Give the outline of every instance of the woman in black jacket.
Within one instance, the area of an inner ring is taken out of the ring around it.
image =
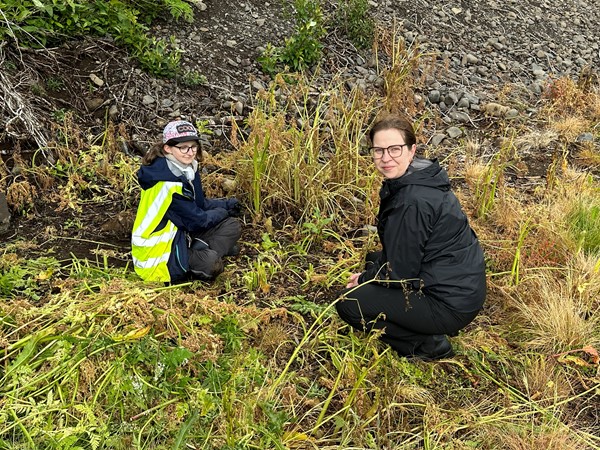
[[[446,335],[454,335],[473,320],[483,305],[486,293],[485,265],[483,253],[476,236],[450,187],[448,175],[436,160],[415,158],[416,140],[412,125],[403,118],[393,115],[376,122],[370,131],[371,151],[376,168],[385,178],[380,193],[380,205],[377,228],[383,250],[368,255],[364,272],[351,275],[341,300],[335,306],[342,319],[358,330],[384,329],[381,339],[392,347],[399,355],[427,361],[450,357],[454,354]]]

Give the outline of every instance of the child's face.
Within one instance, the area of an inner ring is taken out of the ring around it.
[[[174,145],[169,145],[165,144],[163,148],[165,153],[173,155],[180,163],[185,164],[191,164],[194,159],[195,159],[199,146],[197,141],[192,140],[192,141],[181,142]]]

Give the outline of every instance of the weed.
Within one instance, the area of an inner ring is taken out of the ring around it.
[[[574,241],[577,242],[579,248],[588,254],[600,254],[600,203],[597,202],[597,196],[590,198],[583,198],[573,206],[572,210],[568,214],[566,219],[568,228],[572,233]]]
[[[46,85],[49,90],[52,91],[56,92],[61,90],[64,86],[64,82],[61,78],[57,77],[49,77],[46,81]]]
[[[275,216],[284,212],[294,219],[303,221],[317,211],[324,217],[340,214],[351,223],[364,220],[373,211],[365,205],[371,200],[375,174],[368,159],[361,154],[360,142],[364,136],[366,123],[371,120],[375,102],[374,98],[366,98],[355,90],[347,94],[339,84],[332,85],[325,94],[313,97],[307,85],[302,83],[288,84],[279,76],[276,81],[291,100],[289,105],[280,105],[274,101],[274,90],[259,94],[258,103],[247,120],[252,131],[240,149],[243,156],[239,163],[238,176],[241,188],[251,193],[250,199],[254,216]],[[289,118],[287,109],[294,111],[300,121]]]
[[[267,43],[265,49],[257,59],[260,64],[263,71],[264,72],[272,76],[276,74],[278,70],[280,65],[281,55],[280,56],[281,49],[277,48],[270,43]]]
[[[391,63],[381,72],[384,79],[385,97],[385,106],[382,112],[404,113],[412,118],[416,112],[416,106],[413,101],[415,88],[430,69],[420,61],[426,61],[428,55],[420,52],[417,44],[411,44],[407,47],[404,39],[394,25],[391,30],[378,30],[375,40],[374,50],[377,56],[382,51],[389,59]],[[416,78],[420,68],[422,72],[421,79]]]
[[[198,120],[195,122],[196,128],[197,130],[200,135],[213,135],[214,133],[210,127],[209,126],[209,120]]]
[[[58,122],[64,122],[65,118],[68,113],[65,109],[61,108],[62,109],[55,110],[52,114],[53,119]]]
[[[340,2],[336,14],[336,21],[337,25],[357,48],[370,48],[373,42],[375,31],[375,24],[373,18],[368,14],[369,4],[367,0],[345,0]]]
[[[296,27],[295,34],[285,39],[284,47],[276,48],[269,43],[259,60],[264,71],[272,75],[285,66],[287,70],[298,71],[311,66],[321,58],[322,46],[321,39],[325,36],[326,30],[323,24],[323,14],[321,9],[320,0],[294,0],[293,5]]]
[[[198,71],[194,70],[187,70],[180,78],[181,82],[184,86],[192,88],[205,85],[208,83],[206,76]]]
[[[13,210],[22,215],[25,215],[31,211],[34,206],[34,200],[37,196],[35,187],[31,185],[28,181],[24,180],[22,181],[15,181],[7,188],[6,199],[8,204]]]
[[[522,254],[523,245],[526,238],[530,231],[531,223],[530,225],[530,220],[527,220],[519,226],[519,233],[517,241],[515,250],[515,254],[511,270],[513,283],[516,285],[520,283],[520,270]]]
[[[52,0],[39,0],[33,6],[28,2],[8,0],[3,8],[5,20],[0,28],[0,38],[10,38],[18,40],[20,44],[39,48],[59,43],[68,38],[85,34],[93,34],[101,36],[111,34],[117,42],[127,47],[144,68],[156,75],[168,75],[176,72],[181,54],[172,44],[148,36],[146,23],[150,23],[166,7],[175,19],[183,18],[189,22],[194,18],[190,4],[182,0],[167,0],[163,3],[151,0],[144,0],[136,2],[91,2],[76,0],[65,3]]]

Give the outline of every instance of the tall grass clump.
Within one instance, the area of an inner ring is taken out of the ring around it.
[[[432,65],[427,61],[431,56],[420,51],[418,43],[414,42],[408,45],[395,26],[390,29],[377,29],[374,44],[374,51],[378,58],[382,57],[387,61],[380,71],[384,81],[384,94],[385,98],[383,112],[403,113],[410,117],[416,117],[418,108],[414,100],[415,89],[423,83],[423,79],[432,69]]]
[[[488,161],[481,162],[479,161],[471,163],[465,170],[465,179],[474,193],[474,198],[473,202],[477,217],[484,220],[491,219],[493,220],[492,216],[498,215],[500,216],[504,215],[502,202],[505,189],[505,175],[506,171],[514,162],[515,157],[514,134],[514,130],[506,130],[512,137],[508,139],[504,139],[498,151],[491,156]]]
[[[270,90],[259,93],[256,106],[246,122],[252,131],[246,140],[240,143],[240,160],[238,170],[240,188],[250,193],[251,205],[254,216],[284,216],[299,220],[311,218],[316,210],[324,217],[332,215],[348,221],[350,226],[365,222],[372,213],[371,202],[374,175],[369,158],[365,154],[363,146],[366,131],[376,109],[376,99],[367,97],[357,89],[347,92],[341,82],[334,83],[317,93],[299,76],[294,83],[288,83],[279,75]],[[285,93],[286,103],[278,102],[275,92],[276,88]]]
[[[589,302],[579,292],[575,291],[560,277],[548,272],[542,272],[535,276],[530,278],[520,293],[516,304],[521,313],[523,330],[527,336],[527,344],[539,351],[549,353],[557,353],[600,343],[600,321],[590,313]],[[597,275],[594,283],[600,283],[600,279]]]
[[[572,208],[569,212],[566,218],[568,224],[568,228],[579,248],[588,254],[600,255],[600,203],[598,195],[587,198],[581,198]]]
[[[565,167],[561,177],[557,182],[553,189],[548,192],[547,197],[555,196],[550,205],[552,219],[552,223],[548,223],[560,236],[564,244],[573,255],[577,255],[581,251],[592,256],[600,254],[600,238],[598,228],[600,222],[599,213],[600,203],[598,199],[598,184],[593,177],[579,169]]]

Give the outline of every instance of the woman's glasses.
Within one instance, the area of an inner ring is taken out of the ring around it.
[[[381,147],[371,147],[371,152],[374,158],[378,159],[382,158],[385,152],[387,151],[388,155],[392,158],[400,157],[402,155],[404,147],[409,147],[409,144],[395,144],[397,145],[392,145],[385,148]]]

